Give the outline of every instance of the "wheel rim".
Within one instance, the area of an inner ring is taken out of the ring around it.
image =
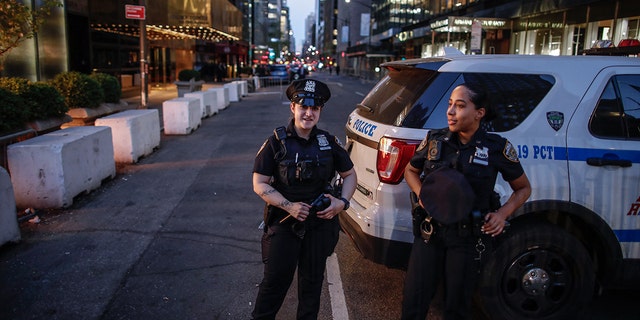
[[[571,268],[564,256],[548,250],[535,249],[518,256],[508,268],[503,278],[502,290],[507,304],[521,314],[533,317],[548,315],[561,308],[570,295],[574,281]]]

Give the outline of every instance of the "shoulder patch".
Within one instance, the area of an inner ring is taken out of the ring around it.
[[[267,140],[265,140],[260,148],[257,153],[256,156],[260,154],[267,144],[269,140],[268,138]]]
[[[416,151],[419,151],[423,149],[427,146],[428,138],[428,136],[424,138],[417,148]]]
[[[518,155],[516,150],[512,144],[508,141],[507,140],[503,151],[504,156],[509,160],[509,161],[517,163],[519,162]]]

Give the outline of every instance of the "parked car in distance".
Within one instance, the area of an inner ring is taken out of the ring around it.
[[[304,79],[308,73],[308,70],[303,66],[305,65],[291,65],[289,69],[290,79],[290,81],[302,79]]]
[[[288,83],[290,80],[288,69],[288,66],[284,64],[273,64],[268,66],[269,72],[269,77],[273,78],[274,80],[278,80],[284,83]]]
[[[390,62],[381,65],[388,72],[348,117],[346,147],[354,163],[358,181],[350,208],[340,215],[340,224],[365,258],[392,267],[405,268],[413,240],[410,191],[403,179],[404,169],[428,130],[447,127],[446,111],[451,91],[462,82],[476,82],[485,86],[500,116],[485,125],[487,130],[504,136],[513,144],[532,185],[532,196],[510,219],[511,228],[495,240],[495,250],[486,254],[478,292],[480,306],[491,319],[573,319],[598,289],[639,282],[640,256],[640,81],[640,59],[627,57],[582,56],[460,55]],[[504,203],[512,193],[509,185],[499,176],[494,189]]]

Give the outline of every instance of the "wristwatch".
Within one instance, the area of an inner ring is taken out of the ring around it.
[[[349,200],[348,200],[343,197],[341,197],[340,200],[344,202],[345,205],[343,210],[347,210],[350,206],[350,204]]]

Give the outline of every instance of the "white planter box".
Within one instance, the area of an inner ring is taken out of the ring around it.
[[[240,93],[240,89],[238,83],[234,82],[224,84],[224,88],[228,88],[229,90],[229,101],[232,102],[239,102],[241,99]]]
[[[217,87],[215,88],[211,88],[206,91],[212,91],[216,93],[217,102],[216,107],[218,111],[224,109],[228,107],[230,103],[229,93],[229,89],[227,88],[221,87]]]
[[[113,139],[114,158],[117,163],[136,163],[140,157],[150,154],[159,146],[161,137],[158,110],[153,109],[147,110],[129,110],[95,120],[95,126],[107,126],[111,128]]]
[[[200,92],[187,93],[183,96],[189,98],[195,98],[199,99],[202,114],[201,118],[205,118],[217,113],[217,109],[216,111],[214,105],[216,102],[216,93],[212,91],[198,91]]]
[[[201,123],[201,114],[199,100],[195,98],[189,98],[183,97],[169,100],[163,102],[163,115],[164,133],[168,135],[184,135],[189,134],[197,129]]]
[[[4,168],[0,167],[0,246],[8,242],[15,242],[19,241],[21,237],[18,225],[16,207],[12,184],[8,174]]]
[[[14,190],[17,207],[52,208],[61,208],[70,206],[73,202],[73,198],[83,192],[87,193],[99,187],[105,178],[114,178],[116,173],[112,141],[111,128],[102,126],[87,126],[83,127],[73,127],[56,131],[8,146],[7,151],[9,169]]]

